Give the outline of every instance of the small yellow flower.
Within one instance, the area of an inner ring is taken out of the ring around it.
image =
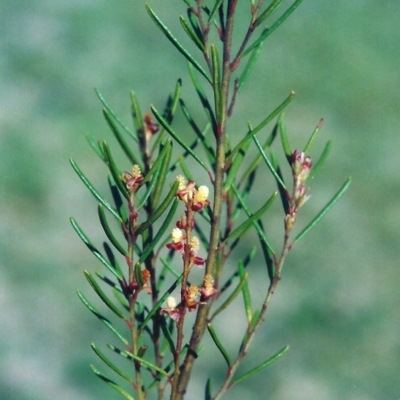
[[[190,241],[191,251],[195,254],[197,253],[200,247],[200,242],[198,238],[199,237],[193,236]]]

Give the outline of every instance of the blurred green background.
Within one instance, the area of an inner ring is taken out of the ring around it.
[[[294,89],[297,97],[285,112],[293,147],[301,148],[322,116],[325,121],[319,140],[320,147],[330,138],[334,146],[329,162],[311,184],[312,198],[304,208],[303,223],[312,217],[350,174],[354,181],[348,193],[316,228],[291,252],[265,325],[256,342],[246,367],[251,368],[288,343],[292,349],[278,362],[231,392],[229,399],[305,399],[394,400],[400,398],[399,248],[400,141],[399,128],[400,2],[395,0],[307,0],[266,43],[257,67],[238,100],[232,141],[244,133],[247,119],[256,124]],[[101,364],[89,348],[92,341],[101,344],[110,340],[108,332],[80,303],[74,291],[78,288],[92,297],[81,270],[102,268],[78,240],[67,219],[74,215],[97,244],[102,240],[94,201],[71,169],[67,159],[73,156],[95,184],[104,187],[105,170],[85,141],[86,132],[97,138],[111,138],[93,90],[97,86],[119,113],[129,122],[129,90],[135,89],[145,110],[151,102],[161,109],[178,76],[184,80],[184,97],[202,112],[189,84],[186,63],[148,19],[142,1],[78,0],[3,0],[0,9],[0,200],[0,399],[5,400],[86,400],[118,398],[117,394],[96,378],[89,369],[89,363]],[[179,37],[184,38],[176,17],[184,11],[182,0],[152,0],[152,6]],[[220,363],[208,359],[197,372],[189,400],[204,398],[201,382],[210,371],[217,380]],[[236,313],[223,316],[218,329],[230,328],[227,346],[234,350]],[[241,2],[240,18],[246,22],[248,2]],[[272,187],[260,188],[260,196],[271,191]]]

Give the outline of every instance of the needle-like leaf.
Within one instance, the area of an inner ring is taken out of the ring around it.
[[[168,39],[176,48],[195,68],[211,83],[213,83],[211,79],[205,71],[189,52],[185,49],[173,35],[171,32],[156,14],[148,4],[145,5],[147,11],[152,19],[155,23]]]

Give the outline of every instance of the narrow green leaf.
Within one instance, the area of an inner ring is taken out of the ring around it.
[[[130,93],[132,109],[132,113],[134,125],[138,136],[138,142],[140,141],[139,137],[142,137],[145,130],[143,117],[139,103],[135,92],[131,91]]]
[[[211,124],[207,124],[202,132],[195,122],[186,105],[182,98],[180,101],[181,108],[183,113],[193,130],[197,134],[196,146],[199,141],[203,145],[210,164],[212,165],[215,161],[215,157],[216,158],[214,149],[209,143],[206,137],[206,134],[209,129],[210,125]],[[189,147],[194,148],[194,144]]]
[[[229,388],[231,388],[238,383],[250,377],[256,373],[260,371],[266,367],[279,359],[282,355],[288,351],[289,347],[289,345],[287,345],[280,350],[274,355],[264,362],[258,366],[249,371],[233,381],[230,385]]]
[[[144,250],[141,256],[137,262],[140,265],[145,262],[147,258],[151,253],[160,240],[163,236],[168,227],[170,227],[170,224],[175,215],[177,208],[179,204],[179,199],[175,198],[168,214],[162,225],[156,235],[151,242]]]
[[[154,12],[147,3],[145,6],[148,13],[155,23],[164,34],[176,48],[195,68],[211,83],[212,83],[211,79],[197,61],[193,57],[179,42],[173,35],[171,32]]]
[[[104,257],[99,251],[90,241],[86,235],[79,226],[75,220],[76,219],[70,218],[71,223],[78,235],[84,243],[95,256],[95,257],[99,259],[108,270],[119,280],[123,280],[123,276],[116,270],[112,267],[112,266]]]
[[[140,265],[141,264],[136,263],[134,269],[134,273],[136,282],[138,283],[139,288],[142,288],[144,284],[144,282],[142,272]]]
[[[85,185],[98,201],[104,205],[121,223],[123,221],[122,220],[120,216],[116,210],[102,197],[83,173],[72,158],[71,157],[70,162],[73,168],[79,177]]]
[[[263,230],[260,226],[260,224],[256,221],[254,221],[254,226],[257,232],[261,239],[266,245],[272,253],[273,255],[275,252],[272,247],[272,246],[267,239]],[[241,206],[245,211],[249,219],[252,215],[251,211],[249,210],[242,197],[235,185],[232,185],[231,187]]]
[[[238,185],[240,185],[247,180],[250,175],[257,169],[262,159],[261,153],[257,153],[255,157],[252,162],[250,162],[248,167],[241,177],[239,181]],[[273,129],[272,129],[271,133],[266,140],[262,147],[264,151],[265,151],[270,148],[278,133],[278,126],[279,125],[275,124]]]
[[[128,220],[127,209],[126,209],[124,201],[112,176],[108,174],[108,182],[110,190],[114,203],[117,212],[119,216],[119,222],[121,223],[125,223],[122,221],[126,221]]]
[[[134,132],[132,132],[128,126],[121,120],[111,108],[103,96],[98,89],[95,89],[96,94],[105,108],[118,124],[122,127],[125,132],[131,136],[133,140],[137,142],[139,140],[138,139]]]
[[[269,28],[264,29],[261,34],[259,38],[242,53],[242,57],[244,57],[252,51],[259,43],[263,41],[279,27],[292,13],[300,4],[303,0],[296,0],[278,20]]]
[[[212,393],[211,378],[208,378],[206,383],[205,390],[205,400],[212,400]]]
[[[107,221],[103,206],[104,205],[100,204],[98,206],[98,213],[101,224],[105,232],[107,237],[113,245],[122,255],[126,256],[127,252],[125,248],[121,245],[115,237]]]
[[[333,197],[325,206],[307,226],[297,235],[292,244],[296,243],[301,239],[317,224],[342,196],[351,184],[351,177],[347,178],[345,182],[339,190]]]
[[[239,271],[235,271],[222,287],[219,290],[220,294],[221,294],[229,288],[237,277],[239,277]],[[244,268],[246,268],[253,259],[256,253],[256,248],[257,247],[253,246],[245,258],[243,262]]]
[[[253,129],[249,131],[246,135],[235,147],[232,151],[230,156],[233,157],[239,149],[243,147],[243,145],[270,122],[285,109],[287,105],[291,102],[295,94],[293,90],[286,99],[270,114],[259,124]]]
[[[216,46],[212,44],[211,47],[212,73],[213,71],[212,80],[213,88],[216,120],[217,120],[219,124],[222,123],[222,119],[224,118],[224,110],[222,89],[221,76],[221,66],[218,53]]]
[[[105,275],[102,273],[98,271],[95,271],[95,273],[99,279],[100,279],[114,289],[114,290],[120,292],[118,293],[123,293],[123,292],[120,285],[113,281]],[[126,305],[126,298],[125,301],[123,305]]]
[[[281,200],[285,214],[287,214],[289,209],[289,199],[288,201],[289,196],[288,191],[284,188],[282,186],[279,181],[278,182],[275,178],[278,189]],[[276,156],[275,152],[271,151],[271,163],[272,167],[279,177],[281,182],[285,183],[279,163],[278,157]]]
[[[306,155],[308,153],[311,148],[311,147],[319,132],[320,128],[321,128],[323,123],[323,119],[321,118],[318,124],[312,133],[303,151]]]
[[[223,0],[216,0],[213,8],[208,18],[208,22],[210,23],[215,17],[215,16],[223,2]]]
[[[259,319],[260,318],[261,310],[258,309],[253,312],[253,315],[248,327],[243,338],[241,345],[239,349],[239,352],[242,351],[244,345],[247,341],[248,340],[249,332],[251,332],[253,331],[255,326]]]
[[[129,160],[132,164],[136,164],[140,167],[141,165],[139,161],[134,154],[122,135],[113,119],[112,118],[108,111],[104,108],[103,110],[103,114],[106,120],[106,121],[118,142],[123,151]]]
[[[84,274],[87,280],[93,289],[96,293],[111,311],[112,311],[119,317],[125,321],[127,321],[127,319],[125,316],[113,303],[103,291],[97,283],[92,275],[86,270],[84,270]]]
[[[264,41],[261,41],[254,49],[252,52],[250,57],[239,78],[238,89],[238,91],[240,91],[249,76],[255,65],[262,48]]]
[[[256,19],[255,24],[258,26],[263,21],[271,15],[278,7],[282,1],[283,0],[274,0],[260,16]]]
[[[251,299],[248,282],[248,279],[246,279],[244,284],[242,288],[242,293],[243,297],[246,316],[248,322],[250,322],[252,318],[252,308]],[[243,260],[239,260],[238,264],[238,268],[239,276],[241,280],[245,279],[246,272],[245,269]]]
[[[172,140],[169,138],[164,146],[168,148],[164,152],[165,155],[160,166],[160,171],[158,175],[157,180],[155,183],[155,188],[153,193],[152,200],[153,207],[157,207],[161,197],[162,192],[164,188],[170,165],[172,153]],[[157,158],[157,162],[164,150],[163,148],[160,154]]]
[[[248,278],[248,273],[246,272],[240,280],[237,286],[230,295],[220,307],[214,312],[212,317],[210,319],[214,319],[216,315],[217,315],[229,306],[241,291],[243,287],[246,283]]]
[[[229,356],[226,350],[219,339],[214,329],[210,323],[208,323],[207,326],[207,328],[210,334],[212,339],[220,352],[227,363],[228,367],[229,368],[230,368],[232,364]]]
[[[214,113],[206,94],[199,80],[195,70],[191,64],[189,64],[189,72],[193,85],[194,86],[207,117],[212,126],[213,130],[213,132],[216,132],[216,126],[217,126]]]
[[[112,176],[119,190],[126,199],[129,199],[129,194],[125,186],[120,177],[120,172],[114,161],[112,156],[111,151],[106,141],[102,141],[102,147],[107,159],[107,164],[111,173]]]
[[[135,400],[133,396],[132,396],[126,391],[122,388],[116,383],[107,377],[101,372],[93,365],[91,365],[91,368],[96,375],[105,382],[118,392],[127,399],[130,400]]]
[[[163,317],[162,319],[161,317],[160,323],[164,336],[169,346],[169,348],[171,352],[171,354],[175,354],[175,345],[170,331],[167,323],[165,317]]]
[[[246,141],[248,142],[244,143],[242,148],[240,148],[229,168],[223,190],[224,190],[224,192],[228,191],[232,183],[237,177],[239,169],[241,166],[245,158],[248,149],[250,144],[250,141]]]
[[[157,366],[142,358],[135,355],[131,352],[127,351],[124,352],[127,354],[133,359],[140,362],[142,364],[149,368],[154,370],[160,373],[165,376],[168,376],[168,373],[163,369]]]
[[[249,215],[249,218],[245,221],[237,228],[232,232],[230,233],[228,237],[224,239],[224,243],[235,238],[239,236],[240,237],[244,235],[247,231],[257,220],[261,218],[261,217],[268,209],[271,206],[277,195],[277,192],[274,192],[264,205],[255,213],[251,215]]]
[[[319,171],[326,161],[328,156],[329,156],[332,146],[332,141],[328,141],[326,144],[322,153],[318,160],[314,163],[313,164],[310,174],[308,178],[309,179],[310,179],[314,178],[317,172]]]
[[[140,326],[139,328],[139,332],[141,332],[146,326],[153,316],[158,311],[161,306],[165,301],[169,295],[173,292],[180,283],[182,281],[183,275],[180,275],[180,276],[170,287],[155,305],[149,313],[146,318]]]
[[[268,168],[278,183],[286,190],[286,186],[277,172],[274,168],[271,162],[263,149],[261,144],[256,136],[253,136],[253,139],[261,154]]]
[[[184,30],[187,34],[189,37],[200,50],[202,52],[206,51],[205,50],[204,44],[201,39],[192,28],[182,15],[179,18],[181,24]]]
[[[152,213],[147,220],[142,223],[141,223],[137,229],[137,234],[141,234],[142,233],[160,217],[168,207],[173,200],[176,195],[179,185],[179,183],[176,179],[175,181],[166,197],[159,207]]]
[[[167,122],[158,112],[155,108],[154,106],[151,106],[152,111],[156,118],[164,127],[173,138],[192,156],[208,173],[208,170],[206,166],[197,155],[180,137],[172,128]]]
[[[90,343],[93,350],[100,359],[115,372],[130,383],[134,383],[134,381],[126,374],[107,358],[94,343]]]
[[[85,297],[80,291],[77,291],[78,296],[85,306],[98,318],[124,343],[127,347],[129,345],[129,341],[121,334],[118,331],[109,320],[100,313]]]
[[[290,145],[284,120],[284,113],[282,113],[279,118],[278,121],[279,132],[280,134],[282,145],[286,158],[290,164],[291,160],[292,150]]]
[[[87,141],[92,148],[102,161],[105,162],[106,160],[101,148],[98,141],[96,141],[88,135],[85,135],[85,137]]]

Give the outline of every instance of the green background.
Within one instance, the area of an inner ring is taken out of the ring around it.
[[[400,399],[399,362],[400,357],[399,276],[399,196],[400,147],[399,124],[400,4],[397,0],[307,0],[266,42],[257,67],[238,100],[231,136],[234,143],[245,133],[247,119],[256,124],[294,89],[297,97],[284,113],[293,147],[301,148],[322,116],[325,122],[313,155],[317,156],[325,140],[333,139],[333,151],[327,165],[310,184],[312,197],[299,220],[304,224],[327,202],[348,175],[354,180],[348,193],[310,234],[289,254],[282,279],[263,328],[243,371],[258,364],[288,343],[292,348],[280,361],[231,391],[229,399],[308,399],[391,400]],[[72,156],[97,185],[104,188],[105,171],[84,139],[86,132],[97,138],[111,138],[93,90],[97,86],[119,113],[129,122],[129,91],[134,88],[145,111],[152,102],[160,109],[179,76],[183,79],[183,97],[197,108],[196,115],[203,116],[190,84],[185,60],[177,53],[147,17],[142,1],[80,0],[3,0],[0,10],[0,200],[0,398],[4,400],[82,399],[86,400],[118,398],[117,394],[91,374],[89,363],[101,365],[89,348],[92,341],[101,344],[112,339],[106,330],[80,303],[74,291],[78,288],[93,297],[81,271],[102,268],[78,240],[67,219],[73,214],[97,244],[103,239],[97,220],[96,203],[71,169],[67,159]],[[176,19],[185,12],[182,0],[152,0],[152,7],[193,52]],[[222,316],[217,330],[228,333],[227,346],[233,355],[242,333],[243,312],[239,298],[236,309]],[[209,372],[218,382],[220,362],[216,350],[209,346],[201,368],[196,371],[190,400],[203,398],[202,382]],[[253,276],[260,277],[253,286],[259,302],[265,290],[265,269],[260,263]],[[273,188],[268,177],[260,186],[259,197],[270,195]],[[239,31],[248,16],[245,0],[239,10]]]

